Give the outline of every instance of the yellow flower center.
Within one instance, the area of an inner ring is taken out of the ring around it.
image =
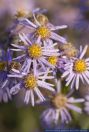
[[[48,62],[53,65],[55,66],[57,64],[57,60],[58,60],[57,56],[51,56],[48,58]]]
[[[41,36],[42,40],[43,39],[49,38],[51,34],[50,30],[46,27],[44,26],[42,26],[38,28],[36,32],[36,33],[37,36]]]
[[[6,63],[1,61],[0,64],[0,71],[4,70],[6,65]]]
[[[53,105],[57,108],[61,108],[66,107],[67,100],[67,96],[66,98],[65,96],[61,94],[57,94],[53,99],[52,101]]]
[[[24,79],[24,84],[25,88],[29,89],[33,89],[37,86],[37,82],[36,77],[35,78],[33,74],[28,74]]]
[[[29,56],[36,59],[42,56],[42,51],[41,47],[37,44],[33,44],[28,48],[28,52]]]
[[[81,73],[85,71],[86,69],[86,62],[84,60],[80,59],[74,62],[74,71]]]

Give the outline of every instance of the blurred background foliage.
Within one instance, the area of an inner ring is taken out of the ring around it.
[[[48,11],[47,15],[52,23],[57,25],[66,24],[68,25],[68,29],[63,30],[58,33],[60,34],[67,38],[68,41],[73,43],[78,49],[80,45],[82,45],[89,44],[89,0],[0,0],[0,46],[6,48],[10,42],[9,37],[9,31],[8,29],[11,25],[13,21],[14,14],[16,14],[16,11],[21,10],[19,9],[24,10],[28,12],[38,7],[42,8],[46,8]],[[28,105],[29,106],[24,105],[22,100],[21,95],[19,95],[13,99],[14,100],[6,104],[2,103],[0,105],[0,132],[42,132],[45,128],[45,123],[43,126],[42,124],[39,117],[41,112],[44,108],[40,106],[35,106],[37,107],[33,108]],[[73,118],[73,122],[68,126],[71,128],[78,128],[89,129],[89,117],[85,114],[80,115],[75,113],[76,112],[72,112]],[[79,95],[75,95],[78,96],[84,96],[89,90],[88,86],[83,85],[85,86],[80,86]],[[88,49],[87,55],[89,56],[89,51]]]

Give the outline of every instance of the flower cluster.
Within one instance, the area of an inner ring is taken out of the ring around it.
[[[58,124],[59,120],[62,123],[69,123],[72,119],[71,115],[70,110],[73,110],[79,113],[83,113],[83,109],[76,105],[76,103],[82,103],[87,100],[88,102],[85,103],[85,109],[89,114],[89,99],[88,95],[84,98],[74,98],[74,91],[78,92],[80,82],[89,84],[89,58],[84,57],[88,47],[87,44],[83,49],[82,45],[78,51],[71,43],[67,42],[66,38],[59,35],[55,30],[61,30],[67,28],[67,25],[55,26],[51,24],[47,16],[43,15],[44,10],[37,9],[33,11],[31,17],[23,12],[18,12],[15,17],[14,26],[10,27],[11,35],[14,38],[12,43],[10,43],[10,47],[8,47],[7,51],[1,55],[0,64],[0,100],[6,102],[21,91],[24,91],[23,99],[24,103],[29,104],[33,106],[38,105],[47,104],[48,108],[42,113],[41,118],[44,122],[50,125],[53,124]],[[62,91],[65,89],[65,92]],[[4,51],[1,49],[3,53]]]

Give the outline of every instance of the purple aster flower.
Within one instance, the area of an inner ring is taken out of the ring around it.
[[[48,101],[49,103],[49,108],[43,112],[41,118],[50,125],[54,123],[57,124],[61,117],[61,123],[68,123],[72,120],[69,110],[73,110],[79,113],[83,113],[82,112],[81,108],[80,108],[74,104],[79,103],[85,102],[84,101],[84,99],[80,98],[79,99],[75,99],[75,98],[71,96],[71,94],[66,95],[62,94],[60,90],[61,90],[61,84],[60,80],[58,81],[56,80],[57,87],[56,87],[57,89],[55,93],[52,98]]]
[[[32,22],[28,19],[26,18],[19,22],[19,23],[23,25],[29,29],[29,32],[30,38],[40,38],[40,40],[45,41],[49,41],[49,39],[55,40],[63,43],[67,43],[66,39],[55,33],[54,32],[55,30],[64,29],[68,26],[67,25],[57,26],[55,26],[49,23],[49,22],[46,24],[42,25],[36,18],[34,13],[33,12],[34,22]]]
[[[25,21],[23,20],[30,17],[32,20],[32,15],[34,12],[35,16],[36,14],[38,19],[40,15],[41,16],[43,16],[39,18],[42,18],[41,21],[41,23],[44,18],[43,17],[46,15],[41,14],[47,12],[47,11],[48,10],[44,9],[37,8],[35,9],[31,12],[27,13],[26,11],[19,9],[21,10],[18,10],[15,16],[15,18],[16,18],[11,26],[10,30],[13,35],[13,33],[16,34],[23,32],[26,32],[27,34],[28,30],[26,26],[21,24],[20,21]],[[47,17],[46,18],[46,20],[48,20]]]
[[[85,82],[89,84],[89,58],[83,58],[87,50],[88,46],[85,46],[84,49],[80,49],[79,55],[76,57],[69,59],[71,60],[67,62],[64,66],[64,70],[65,70],[62,76],[62,78],[66,78],[66,83],[67,81],[66,85],[67,87],[70,83],[71,88],[73,88],[75,86],[77,90],[79,87],[79,79],[84,83]]]
[[[12,60],[21,60],[21,58],[24,62],[22,66],[21,71],[26,72],[28,73],[32,65],[33,65],[33,68],[35,72],[38,67],[42,67],[44,71],[45,70],[46,70],[47,67],[55,68],[57,61],[59,54],[60,56],[59,49],[54,46],[57,46],[57,43],[53,43],[52,41],[49,41],[48,46],[44,41],[44,46],[40,41],[38,37],[37,41],[33,42],[30,41],[25,34],[21,35],[21,33],[19,36],[21,41],[25,44],[22,46],[15,44],[10,44],[16,48],[14,49],[10,49],[14,51],[21,52],[20,56],[17,57]]]
[[[45,99],[45,98],[41,92],[40,90],[42,90],[40,89],[46,90],[46,89],[53,92],[54,91],[53,86],[53,84],[51,84],[48,82],[46,82],[46,79],[51,79],[55,78],[51,75],[49,75],[47,74],[52,72],[52,71],[48,69],[47,70],[46,72],[38,72],[38,71],[34,73],[35,72],[32,72],[28,73],[28,74],[24,72],[20,73],[19,72],[15,74],[15,73],[8,75],[10,77],[14,78],[18,78],[19,80],[19,81],[16,85],[11,88],[10,93],[14,95],[18,93],[21,89],[25,89],[25,94],[24,101],[27,105],[29,102],[30,101],[33,107],[35,104],[35,95],[42,101],[46,100]]]

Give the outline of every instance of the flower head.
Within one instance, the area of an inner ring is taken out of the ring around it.
[[[14,44],[11,45],[15,47],[15,49],[11,49],[11,50],[20,52],[23,53],[19,56],[13,59],[14,60],[24,60],[24,63],[22,65],[21,71],[27,71],[29,74],[29,71],[31,67],[31,65],[33,65],[33,69],[35,70],[39,67],[42,67],[44,71],[47,67],[54,68],[56,65],[57,61],[57,57],[60,55],[59,50],[59,49],[55,47],[58,44],[56,43],[51,42],[53,41],[49,41],[48,46],[47,43],[44,43],[44,46],[39,40],[39,39],[34,42],[30,41],[23,33],[23,35],[19,35],[22,42],[23,40],[24,44],[23,46],[22,46]]]
[[[85,47],[81,52],[80,50],[79,56],[74,58],[67,62],[66,63],[64,67],[64,71],[65,70],[62,76],[63,77],[67,78],[66,79],[66,83],[67,81],[66,85],[67,87],[70,83],[71,84],[71,88],[73,88],[75,86],[77,90],[79,87],[79,80],[80,78],[83,83],[86,82],[89,84],[89,58],[83,58],[86,52],[87,48],[87,46],[85,46]]]
[[[29,33],[30,37],[32,33],[32,37],[35,38],[36,36],[36,38],[40,37],[40,40],[45,41],[50,40],[48,39],[52,39],[63,43],[67,43],[66,42],[65,38],[64,38],[59,35],[58,35],[55,33],[53,31],[66,28],[68,26],[64,25],[60,26],[55,26],[49,23],[47,18],[45,17],[47,16],[44,16],[40,15],[42,16],[37,16],[37,19],[34,13],[33,14],[34,22],[32,22],[29,20],[25,18],[24,20],[20,21],[20,25],[21,24],[29,28],[30,29],[32,29],[30,33],[30,30]],[[41,18],[43,20],[44,17],[44,21],[42,24],[39,19]]]
[[[27,105],[29,102],[31,98],[31,103],[33,107],[35,104],[35,94],[36,94],[38,98],[42,101],[46,100],[45,99],[45,98],[41,92],[40,89],[42,89],[47,90],[45,89],[52,91],[54,91],[53,86],[54,85],[47,82],[46,83],[46,79],[51,79],[55,78],[53,76],[49,76],[48,73],[53,72],[48,69],[46,72],[39,72],[33,73],[35,72],[29,73],[28,74],[23,72],[21,73],[19,72],[15,74],[11,74],[7,76],[11,77],[15,78],[13,77],[20,79],[20,80],[16,85],[11,88],[10,93],[14,95],[18,93],[20,90],[24,88],[25,90],[25,96],[24,101]]]
[[[62,94],[58,93],[60,94],[58,94],[52,99],[52,103],[55,107],[59,109],[66,106],[67,101],[67,97]]]
[[[57,89],[54,96],[49,100],[50,104],[49,103],[49,108],[43,112],[42,116],[41,116],[43,120],[49,124],[50,126],[52,122],[53,123],[57,124],[60,118],[61,118],[61,122],[64,123],[69,123],[72,119],[70,113],[69,109],[70,110],[73,110],[79,113],[83,112],[82,111],[81,108],[80,108],[74,104],[84,102],[84,99],[80,98],[82,99],[76,99],[70,95],[68,94],[67,96],[61,93],[60,81],[58,81],[57,84]]]
[[[34,43],[33,45],[32,43],[32,45],[28,47],[28,53],[31,58],[35,58],[36,59],[41,57],[42,55],[42,49],[40,45]]]
[[[33,89],[37,86],[37,82],[36,77],[32,74],[27,74],[29,75],[25,76],[24,80],[24,84],[25,88],[29,89]]]
[[[49,30],[46,26],[42,26],[40,27],[36,30],[36,34],[37,36],[41,36],[42,39],[45,39],[50,37],[51,35],[51,33],[50,28]]]
[[[53,65],[56,66],[56,65],[58,61],[58,57],[56,56],[51,56],[49,57],[48,58],[48,62]]]

